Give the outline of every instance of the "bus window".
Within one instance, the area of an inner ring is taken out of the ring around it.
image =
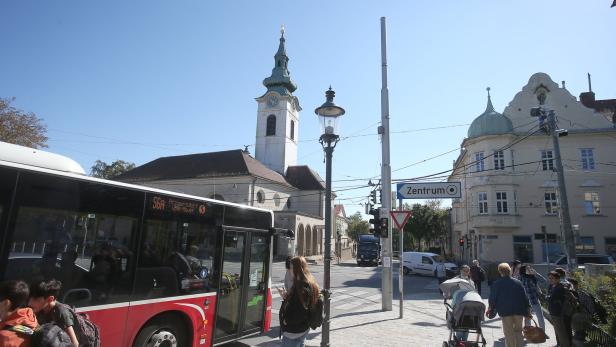
[[[144,229],[141,241],[141,250],[136,275],[136,286],[133,300],[137,300],[209,292],[215,290],[217,283],[212,279],[215,272],[216,238],[216,211],[221,209],[217,206],[210,206],[203,202],[185,201],[180,199],[163,196],[148,195],[148,199]]]
[[[125,301],[132,290],[132,268],[134,260],[133,248],[145,194],[121,188],[34,173],[25,172],[20,175],[15,204],[17,211],[9,245],[10,251],[5,279],[21,279],[27,281],[55,278],[63,282],[60,301],[79,307]]]

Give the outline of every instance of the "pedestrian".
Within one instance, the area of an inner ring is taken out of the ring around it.
[[[516,260],[513,261],[512,272],[512,277],[516,279],[519,279],[520,277],[520,272],[519,272],[521,264],[521,261],[516,259]]]
[[[474,286],[474,284],[470,276],[470,267],[467,265],[462,265],[460,268],[460,274],[455,278],[458,278],[466,280]]]
[[[548,298],[548,311],[550,315],[552,324],[557,338],[557,343],[559,347],[570,347],[571,345],[572,333],[571,328],[566,326],[563,311],[563,306],[567,289],[565,287],[561,280],[559,272],[551,271],[548,275],[548,280],[551,286],[550,294]]]
[[[36,317],[32,309],[27,307],[29,292],[28,286],[25,282],[12,280],[0,283],[0,346],[5,347],[26,347],[31,346],[31,337],[38,325]]]
[[[470,268],[470,276],[473,282],[478,293],[481,295],[481,287],[482,283],[485,279],[485,275],[486,273],[484,269],[480,266],[479,261],[475,259],[472,262],[473,265]]]
[[[30,297],[28,303],[35,313],[40,324],[52,323],[58,326],[67,333],[73,346],[77,347],[79,344],[75,331],[76,327],[76,319],[66,305],[62,304],[58,301],[62,284],[59,280],[52,279],[48,281],[40,281],[33,283],[30,287]]]
[[[546,281],[542,276],[538,275],[534,269],[528,265],[522,265],[520,268],[520,280],[523,285],[527,295],[529,299],[532,310],[537,318],[538,323],[540,328],[545,331],[545,323],[543,313],[539,299],[541,292],[538,285],[538,281],[541,280]],[[525,326],[531,326],[531,319],[525,317]]]
[[[310,310],[316,303],[320,294],[320,290],[316,281],[310,271],[304,257],[299,256],[291,259],[291,266],[293,274],[293,284],[281,309],[281,319],[280,324],[283,331],[282,343],[281,346],[286,347],[304,347],[306,338],[310,329]]]
[[[439,287],[439,291],[442,295],[443,294],[442,290],[440,288],[440,284],[444,282],[446,279],[446,270],[444,262],[438,262],[436,266],[436,276],[438,281]]]
[[[288,293],[293,284],[293,274],[291,266],[291,261],[292,257],[288,255],[285,261],[285,266],[286,270],[284,280],[284,288],[278,287],[276,287],[280,295],[283,300],[287,297],[287,293]]]
[[[505,347],[522,347],[524,344],[522,332],[522,323],[523,317],[532,317],[530,303],[523,286],[519,280],[512,278],[512,270],[508,263],[502,263],[498,265],[498,270],[501,277],[492,284],[489,300],[488,316],[493,316],[497,313],[502,319],[502,326],[505,337]]]

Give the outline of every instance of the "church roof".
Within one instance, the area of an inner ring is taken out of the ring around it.
[[[258,161],[240,149],[234,150],[165,157],[159,158],[131,170],[113,179],[129,182],[163,180],[198,178],[226,177],[250,175],[262,178],[285,185],[292,186],[283,176],[275,171],[268,168]]]
[[[288,166],[286,176],[288,182],[299,189],[304,190],[325,190],[325,184],[322,178],[314,171],[304,164],[300,166]]]
[[[486,110],[472,122],[468,130],[468,138],[473,138],[488,135],[497,135],[513,132],[513,126],[511,120],[506,116],[495,111],[495,110],[492,104],[489,92],[490,88],[487,88],[488,92],[488,100]]]
[[[279,46],[277,53],[275,55],[275,64],[271,76],[264,79],[263,84],[267,87],[268,91],[275,91],[282,95],[290,95],[297,89],[297,85],[291,80],[289,71],[287,66],[289,59],[286,53],[284,33],[284,28],[282,28]]]

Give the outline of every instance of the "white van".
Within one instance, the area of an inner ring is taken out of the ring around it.
[[[403,252],[403,270],[405,275],[412,274],[418,274],[432,276],[436,276],[436,268],[437,264],[445,261],[439,254],[424,252]],[[446,273],[457,273],[458,269],[456,265],[452,263],[445,263]]]

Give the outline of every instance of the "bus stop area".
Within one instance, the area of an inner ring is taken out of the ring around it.
[[[399,310],[398,301],[394,300],[392,311],[382,312],[380,301],[359,308],[354,312],[345,313],[334,317],[331,322],[330,333],[330,346],[440,346],[448,339],[449,333],[445,320],[445,310],[442,299],[436,299],[434,294],[418,294],[416,295],[407,295],[404,304],[404,318],[399,320]],[[487,319],[482,325],[483,333],[489,347],[504,347],[505,343],[500,317],[493,319]],[[310,331],[306,341],[306,347],[319,347],[321,342],[321,332],[320,329]],[[550,339],[541,344],[533,344],[531,346],[544,347],[557,345],[553,329],[550,323],[546,320],[546,332]],[[268,347],[278,346],[280,343],[277,337],[269,341],[251,345],[253,346]],[[278,336],[278,327],[268,335],[273,336]],[[474,334],[470,334],[469,340],[473,338]]]

